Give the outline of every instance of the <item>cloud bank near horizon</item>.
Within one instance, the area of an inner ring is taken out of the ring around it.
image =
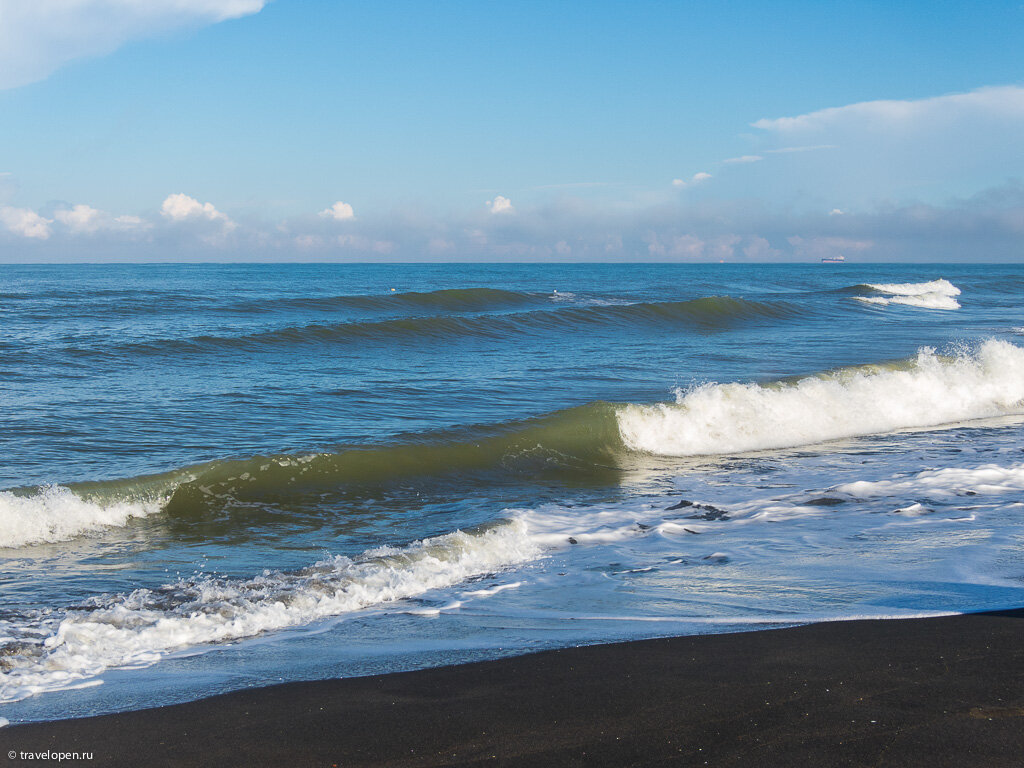
[[[42,211],[0,205],[0,260],[11,262],[56,261],[278,261],[282,260],[403,261],[668,261],[692,262],[811,261],[841,253],[855,261],[1020,261],[1024,239],[1024,184],[1012,183],[943,205],[913,204],[883,206],[857,213],[820,210],[798,213],[751,200],[707,201],[697,204],[680,200],[627,210],[570,197],[534,208],[516,207],[516,215],[495,215],[492,207],[442,220],[407,211],[374,217],[333,217],[315,213],[272,224],[256,220],[234,220],[209,203],[179,192],[168,196],[157,211],[145,216],[116,215],[81,204]]]
[[[0,90],[20,87],[46,78],[63,65],[73,60],[109,54],[128,42],[184,28],[202,26],[257,13],[265,6],[267,0],[30,0],[0,0]]]
[[[0,261],[106,260],[261,260],[728,261],[813,260],[842,253],[857,260],[1021,260],[1024,256],[1024,164],[1018,148],[1024,144],[1024,87],[1002,86],[920,100],[863,102],[790,117],[757,120],[756,154],[740,154],[718,161],[714,175],[704,170],[629,198],[585,198],[589,185],[566,186],[560,198],[531,202],[528,190],[493,196],[471,211],[429,215],[408,205],[400,210],[356,213],[351,202],[326,200],[310,212],[275,222],[226,210],[183,191],[173,192],[150,212],[110,213],[78,201],[34,208],[14,202],[9,192],[0,197]],[[944,180],[971,175],[973,196],[935,195]],[[849,192],[861,184],[874,193],[866,198]],[[929,196],[910,182],[927,177]]]

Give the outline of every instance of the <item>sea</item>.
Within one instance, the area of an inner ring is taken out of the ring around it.
[[[757,630],[823,621],[931,616],[1024,605],[1024,265],[845,264],[145,264],[0,266],[0,724],[44,720],[153,707],[287,681],[368,675],[502,657],[545,649],[653,637]]]

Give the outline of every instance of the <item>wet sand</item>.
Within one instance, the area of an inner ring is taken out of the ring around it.
[[[219,696],[187,704],[91,718],[0,728],[0,752],[93,752],[92,761],[60,763],[100,766],[457,766],[494,765],[561,766],[929,766],[1019,766],[1024,764],[1024,610],[924,619],[840,622],[748,633],[675,638],[566,649],[495,661],[372,677],[278,685]],[[41,764],[17,756],[5,765]]]

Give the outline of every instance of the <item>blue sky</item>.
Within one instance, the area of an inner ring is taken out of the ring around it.
[[[0,260],[421,260],[810,260],[839,251],[863,260],[1019,260],[1024,255],[1024,5],[1018,2],[397,2],[359,3],[301,0],[0,0]]]

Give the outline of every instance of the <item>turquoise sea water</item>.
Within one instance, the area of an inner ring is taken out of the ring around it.
[[[397,670],[583,643],[659,635],[738,630],[834,618],[918,615],[1019,605],[1024,594],[1024,266],[816,265],[64,265],[0,267],[0,567],[0,716],[15,722],[157,705],[268,682]]]

